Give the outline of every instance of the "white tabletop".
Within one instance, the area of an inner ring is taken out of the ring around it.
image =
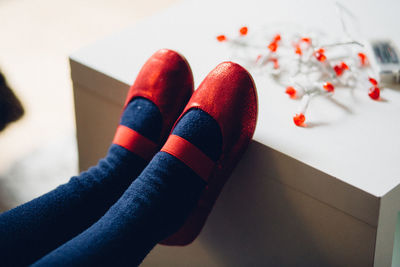
[[[283,88],[264,76],[253,74],[258,89],[259,101],[259,117],[254,139],[259,142],[290,156],[317,169],[376,196],[382,196],[400,183],[400,90],[386,89],[381,92],[383,101],[372,101],[365,92],[357,91],[352,94],[347,90],[337,90],[332,98],[317,98],[312,101],[307,112],[308,127],[304,128],[294,126],[291,118],[297,110],[299,103],[289,99],[283,92]],[[340,30],[336,15],[332,9],[333,4],[329,1],[264,1],[186,1],[121,32],[117,33],[78,51],[71,56],[74,60],[127,84],[131,84],[141,66],[151,54],[160,48],[169,48],[181,52],[188,60],[194,73],[195,83],[198,85],[208,72],[219,63],[229,59],[230,54],[226,47],[216,41],[215,36],[221,33],[229,33],[238,29],[241,25],[248,25],[250,30],[252,26],[273,24],[278,22],[297,23],[305,26],[317,23],[319,27],[336,31]],[[357,16],[361,26],[363,35],[367,38],[390,38],[400,48],[400,37],[398,29],[398,10],[400,10],[400,1],[393,0],[377,1],[348,0],[344,4]]]

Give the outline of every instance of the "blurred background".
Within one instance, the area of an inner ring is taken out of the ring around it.
[[[72,86],[70,78],[68,55],[82,47],[91,43],[113,32],[121,30],[178,2],[178,0],[112,0],[0,0],[0,69],[7,79],[8,83],[24,106],[25,114],[19,121],[10,124],[0,135],[0,212],[25,202],[54,188],[78,173]]]

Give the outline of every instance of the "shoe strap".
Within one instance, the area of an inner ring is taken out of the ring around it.
[[[123,125],[119,125],[117,128],[116,133],[112,142],[113,143],[121,146],[135,154],[148,161],[151,159],[158,150],[158,145],[154,142],[132,129]]]
[[[194,172],[207,182],[209,177],[211,174],[215,165],[214,161],[213,161],[198,148],[194,145],[188,141],[181,137],[176,135],[170,135],[166,142],[161,150],[172,155],[182,161],[186,165],[191,168]]]

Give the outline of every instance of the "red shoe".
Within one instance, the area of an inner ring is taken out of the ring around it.
[[[230,62],[223,62],[211,71],[195,92],[177,121],[189,110],[194,108],[203,110],[214,118],[219,124],[223,136],[222,153],[218,161],[214,162],[195,146],[186,140],[176,135],[170,135],[167,141],[161,150],[175,156],[187,165],[208,183],[201,196],[197,206],[186,221],[183,227],[175,233],[159,243],[166,245],[186,245],[192,242],[200,232],[215,202],[223,187],[248,145],[255,130],[257,118],[257,96],[255,86],[251,76],[244,68],[237,64]]]
[[[189,65],[184,57],[174,51],[166,49],[159,50],[149,58],[140,71],[134,83],[130,88],[123,109],[123,111],[131,100],[138,97],[146,98],[155,104],[159,109],[162,116],[163,122],[160,140],[156,143],[137,132],[123,125],[118,126],[113,142],[125,148],[149,161],[159,149],[164,142],[169,133],[172,126],[192,94],[194,85],[193,80],[193,76]]]

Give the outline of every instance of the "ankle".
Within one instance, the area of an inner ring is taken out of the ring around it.
[[[142,98],[135,98],[128,104],[123,113],[121,117],[120,124],[125,126],[135,131],[156,143],[158,143],[161,134],[162,124],[162,117],[160,112],[156,105],[149,100]]]
[[[194,145],[198,148],[211,159],[214,161],[218,160],[221,154],[222,150],[222,136],[220,128],[218,124],[210,115],[203,111],[199,109],[192,109],[187,112],[180,120],[177,124],[172,133],[172,134],[177,135],[185,139]]]

